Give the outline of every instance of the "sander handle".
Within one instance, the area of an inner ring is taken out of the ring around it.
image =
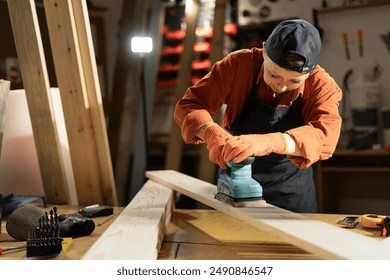
[[[238,163],[235,163],[231,162],[227,163],[227,167],[226,172],[230,177],[231,175],[231,171],[232,167],[238,167],[247,165],[251,165],[254,162],[255,158],[254,156],[251,156]]]

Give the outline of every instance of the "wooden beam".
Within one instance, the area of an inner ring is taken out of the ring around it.
[[[10,88],[10,82],[5,80],[0,79],[0,160],[1,158],[2,144],[4,129],[5,121],[5,117],[8,99]]]
[[[276,235],[287,242],[319,256],[324,259],[390,259],[390,243],[388,240],[376,239],[351,232],[346,229],[333,226],[317,220],[311,219],[302,215],[285,210],[266,203],[260,208],[234,208],[213,198],[216,191],[216,186],[190,176],[171,170],[164,170],[160,171],[150,171],[146,172],[146,176],[150,179],[196,200],[229,215],[252,224],[262,230]]]
[[[13,0],[7,2],[11,20],[15,43],[28,105],[37,153],[46,200],[50,203],[61,204],[65,204],[69,202],[69,188],[66,176],[60,143],[52,109],[52,104],[50,94],[50,89],[45,59],[40,30],[38,22],[34,0]]]
[[[74,14],[81,55],[82,64],[85,76],[86,90],[94,133],[94,141],[96,144],[96,150],[102,184],[103,195],[105,202],[114,205],[118,204],[110,151],[106,126],[105,116],[103,108],[101,91],[93,42],[87,4],[85,0],[72,0]]]
[[[85,5],[74,8],[71,0],[45,0],[44,4],[51,46],[58,85],[60,89],[61,98],[69,144],[69,147],[79,205],[86,205],[98,203],[116,205],[116,199],[109,162],[106,139],[97,143],[97,139],[106,137],[103,127],[100,104],[100,100],[95,73],[91,63],[97,63],[90,55],[91,48],[90,38],[81,39],[88,31],[77,30],[79,26],[87,27],[85,18],[86,10],[75,14],[74,10],[85,9]]]
[[[96,242],[87,252],[82,259],[86,260],[97,259],[101,260],[120,259],[127,260],[131,259],[142,260],[155,260],[158,256],[158,252],[161,247],[164,235],[167,227],[170,222],[174,198],[173,191],[155,182],[148,180],[143,187],[125,209]]]

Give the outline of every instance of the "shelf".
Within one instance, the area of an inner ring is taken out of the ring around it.
[[[357,5],[347,6],[336,7],[321,9],[317,10],[317,13],[320,14],[327,14],[345,11],[353,10],[362,9],[380,6],[386,5],[390,5],[390,1],[379,1],[377,2],[373,2],[375,3]]]
[[[315,171],[319,210],[324,213],[340,213],[352,212],[356,213],[368,211],[379,212],[386,212],[390,211],[389,205],[390,197],[390,190],[389,186],[390,176],[390,152],[384,149],[372,150],[365,150],[337,149],[330,159],[323,161],[319,161],[315,166]],[[360,201],[357,206],[356,201]]]
[[[322,167],[322,172],[345,173],[390,173],[390,167],[338,167],[334,166],[336,167]]]
[[[348,149],[344,149],[342,150],[337,150],[335,151],[333,156],[359,156],[357,157],[366,156],[390,156],[390,152],[384,149],[372,150],[356,150]]]

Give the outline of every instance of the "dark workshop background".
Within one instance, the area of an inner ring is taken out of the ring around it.
[[[115,177],[118,199],[121,205],[127,205],[145,181],[144,171],[173,168],[185,173],[215,183],[215,166],[205,162],[205,154],[201,147],[192,145],[177,145],[172,147],[172,137],[180,137],[172,121],[173,108],[178,96],[177,90],[182,76],[189,80],[189,87],[210,70],[213,46],[219,48],[221,58],[233,50],[260,46],[275,25],[284,19],[300,17],[316,25],[321,32],[323,47],[320,63],[336,80],[345,93],[340,109],[344,121],[342,134],[337,151],[331,159],[315,164],[319,204],[322,213],[390,213],[390,154],[387,150],[390,144],[390,1],[363,0],[359,1],[335,0],[324,1],[288,0],[205,0],[195,1],[199,6],[195,34],[186,34],[188,5],[184,1],[127,0],[89,0],[88,4],[111,154]],[[4,140],[3,152],[0,162],[0,193],[10,191],[23,194],[43,194],[32,136],[29,143],[20,150],[9,146]],[[18,69],[18,63],[6,1],[0,0],[0,79],[11,80],[13,89],[23,89],[23,81]],[[36,1],[51,87],[57,86],[41,1]],[[131,53],[129,44],[131,36],[152,36],[154,48],[151,53],[142,55]],[[214,10],[222,4],[225,8],[223,19],[224,32],[222,43],[214,45],[210,31],[214,23]],[[182,63],[189,57],[183,57],[184,47],[191,35],[194,42],[189,64]],[[212,176],[207,178],[202,175],[206,168]]]

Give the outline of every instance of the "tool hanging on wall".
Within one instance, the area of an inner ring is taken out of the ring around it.
[[[346,56],[347,60],[350,60],[350,53],[349,49],[348,36],[346,32],[343,32],[343,42],[345,49]]]
[[[357,34],[358,38],[359,55],[361,57],[363,57],[363,32],[362,30],[358,30]]]
[[[313,9],[312,12],[313,21],[313,25],[316,27],[319,32],[321,38],[323,38],[324,34],[324,30],[323,28],[319,26],[318,14],[318,10],[317,9]]]
[[[388,33],[384,34],[380,34],[380,36],[382,40],[385,44],[390,54],[390,30]]]

